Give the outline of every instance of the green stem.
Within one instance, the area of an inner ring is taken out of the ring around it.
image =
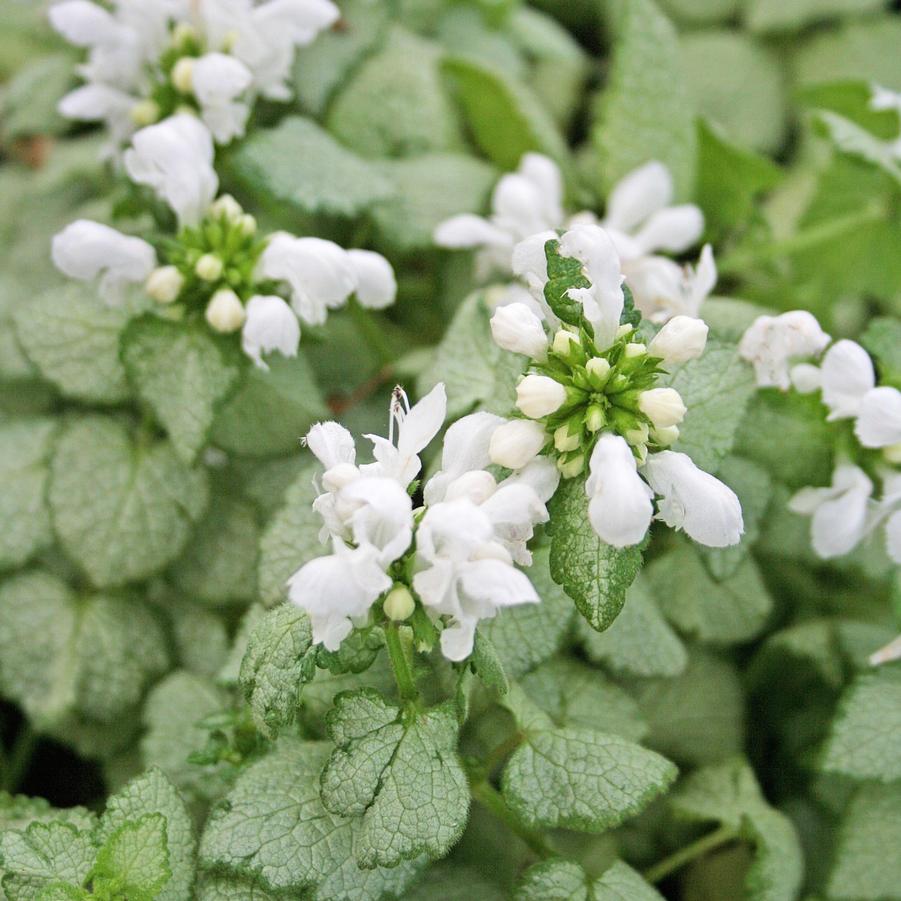
[[[395,354],[370,313],[359,304],[356,300],[352,300],[349,304],[350,313],[358,330],[378,358],[380,365],[385,366],[394,362]]]
[[[487,775],[491,774],[497,766],[501,763],[522,744],[524,736],[518,730],[498,745],[487,754],[484,760],[484,770]]]
[[[494,816],[501,821],[529,847],[537,855],[544,858],[553,856],[554,852],[545,842],[541,836],[524,825],[509,808],[500,793],[487,781],[482,780],[471,783],[471,793],[474,799],[483,806]]]
[[[702,856],[712,850],[735,839],[737,835],[735,828],[724,825],[672,854],[648,869],[643,874],[644,878],[650,883],[654,884],[662,880],[695,859]]]
[[[884,219],[887,211],[882,203],[872,203],[854,213],[832,219],[778,241],[773,241],[725,255],[717,261],[717,269],[721,275],[731,275],[740,274],[762,263],[768,262],[776,258],[808,250],[853,233],[863,226]]]
[[[14,794],[28,769],[38,738],[31,725],[26,721],[19,732],[5,762],[2,777],[2,789]]]
[[[414,701],[418,699],[419,693],[408,661],[402,643],[398,623],[392,621],[386,625],[384,632],[385,636],[385,643],[401,699],[405,701]]]

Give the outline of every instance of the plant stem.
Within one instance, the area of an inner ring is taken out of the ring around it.
[[[548,846],[540,835],[521,823],[505,802],[502,795],[488,782],[484,780],[479,780],[471,783],[471,793],[474,799],[487,809],[491,814],[501,821],[515,834],[524,841],[534,853],[541,857],[553,856],[554,852]]]
[[[779,257],[801,252],[840,238],[857,230],[863,226],[884,219],[887,211],[882,203],[872,203],[854,213],[832,219],[796,233],[784,239],[770,242],[732,253],[728,253],[717,261],[717,269],[721,275],[732,275],[739,274],[761,263],[767,262]]]
[[[419,694],[401,640],[398,623],[391,622],[386,625],[384,632],[385,636],[385,643],[401,699],[405,701],[412,701],[418,699]]]
[[[486,774],[490,776],[494,769],[522,744],[523,738],[522,733],[517,731],[494,748],[486,755],[484,762],[484,769]]]
[[[355,299],[349,303],[349,309],[355,325],[369,346],[376,355],[382,367],[393,364],[396,356],[369,312],[360,305]]]
[[[737,834],[734,828],[724,825],[672,854],[648,869],[642,874],[649,883],[657,883],[693,860],[734,839]]]
[[[6,759],[0,787],[14,794],[28,769],[38,738],[30,723],[24,722]]]

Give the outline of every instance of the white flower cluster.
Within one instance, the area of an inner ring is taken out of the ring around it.
[[[526,547],[536,525],[547,520],[546,502],[556,488],[558,476],[551,461],[539,460],[499,483],[488,470],[491,434],[505,423],[502,418],[479,412],[452,424],[445,437],[441,470],[424,485],[424,507],[414,510],[410,491],[421,470],[419,455],[440,431],[447,411],[444,384],[440,384],[411,408],[399,388],[391,401],[389,437],[366,435],[373,445],[374,463],[357,464],[354,438],[344,427],[332,421],[313,426],[306,443],[324,467],[314,508],[323,518],[322,540],[331,543],[332,553],[312,560],[299,569],[289,581],[289,600],[309,613],[315,641],[334,651],[356,624],[364,625],[377,601],[388,619],[407,619],[419,604],[432,621],[442,623],[440,646],[446,657],[457,662],[471,654],[477,622],[495,616],[499,608],[540,601],[528,578],[513,564],[532,562]]]
[[[106,123],[115,151],[140,127],[151,124],[185,108],[196,111],[219,144],[243,135],[255,96],[284,101],[290,97],[288,83],[296,47],[308,44],[338,19],[338,8],[329,0],[174,0],[113,0],[112,9],[88,0],[60,0],[49,9],[50,22],[71,44],[88,49],[88,60],[79,70],[86,83],[62,99],[59,111],[68,118]]]
[[[96,222],[79,219],[55,236],[52,249],[53,262],[67,277],[89,281],[99,276],[101,294],[110,304],[121,301],[126,285],[144,283],[149,296],[161,304],[183,303],[187,310],[202,309],[209,325],[220,334],[241,331],[243,351],[260,367],[267,368],[261,354],[275,350],[286,356],[296,356],[302,321],[310,326],[325,323],[328,310],[342,306],[352,294],[364,306],[378,309],[393,303],[397,287],[391,265],[379,254],[365,250],[345,250],[329,240],[278,233],[259,240],[255,220],[229,195],[218,196],[219,180],[214,165],[214,146],[209,132],[196,116],[184,112],[136,132],[123,158],[127,174],[137,184],[148,188],[174,212],[180,230],[174,242],[166,242],[162,260],[153,245]]]
[[[884,524],[887,550],[894,562],[901,563],[901,474],[890,466],[901,462],[901,391],[891,386],[878,386],[872,360],[864,348],[852,340],[832,341],[807,311],[792,311],[781,315],[759,317],[747,330],[739,346],[740,354],[754,365],[759,387],[794,388],[802,393],[820,392],[821,400],[828,410],[827,421],[852,420],[854,437],[863,449],[880,451],[882,462],[868,473],[862,467],[843,459],[834,471],[831,486],[802,488],[790,501],[792,511],[812,517],[812,543],[817,555],[826,559],[848,554],[868,535]],[[882,481],[882,497],[878,501],[873,498],[875,476]],[[806,362],[792,364],[792,360],[807,358]]]
[[[577,225],[559,237],[558,256],[577,261],[586,287],[570,287],[566,296],[580,306],[581,315],[592,331],[564,324],[551,310],[544,293],[548,282],[548,245],[558,238],[554,231],[534,235],[514,248],[513,269],[530,286],[534,302],[500,306],[491,320],[492,335],[502,348],[531,357],[533,362],[517,389],[517,407],[527,418],[513,421],[495,430],[489,448],[492,462],[517,471],[530,466],[540,453],[555,456],[562,477],[576,477],[588,461],[587,493],[591,526],[604,541],[619,548],[642,542],[654,517],[661,520],[707,546],[722,547],[737,543],[743,531],[741,507],[736,495],[715,477],[697,468],[686,454],[663,449],[673,443],[686,409],[679,394],[671,388],[654,387],[660,364],[683,362],[703,353],[708,327],[700,320],[680,315],[668,321],[648,346],[641,342],[632,326],[620,324],[624,308],[623,275],[617,250],[607,232],[596,225]]]
[[[467,214],[452,217],[438,226],[433,237],[437,245],[448,248],[477,248],[476,275],[483,280],[493,273],[512,274],[514,246],[536,234],[579,224],[598,224],[606,230],[618,253],[623,271],[637,306],[646,317],[660,323],[674,315],[699,316],[700,307],[716,283],[717,275],[711,246],[704,246],[697,267],[682,267],[659,253],[682,253],[698,241],[705,225],[702,211],[693,204],[672,205],[674,190],[671,175],[664,165],[653,160],[623,177],[612,189],[603,220],[586,211],[567,217],[563,207],[563,186],[560,170],[552,160],[535,152],[523,156],[518,171],[501,177],[492,195],[492,214],[488,218]]]

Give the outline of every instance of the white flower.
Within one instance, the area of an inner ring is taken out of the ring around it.
[[[537,603],[539,599],[528,578],[514,567],[508,552],[496,539],[493,525],[488,515],[469,500],[462,498],[437,504],[426,511],[417,531],[417,570],[413,580],[413,587],[430,613],[435,616],[446,615],[451,621],[441,634],[441,650],[449,660],[462,660],[472,652],[475,630],[479,620],[493,617],[499,608],[526,603]]]
[[[670,316],[681,314],[691,317],[697,317],[704,302],[716,284],[717,272],[711,245],[703,247],[697,266],[681,266],[664,257],[649,256],[623,262],[623,270],[637,306],[645,317],[657,322],[666,321]]]
[[[189,114],[179,114],[155,125],[142,129],[134,135],[131,146],[124,154],[124,164],[129,175],[136,183],[148,186],[173,209],[181,225],[196,225],[208,211],[218,189],[218,178],[213,167],[213,143],[209,131],[197,118]]]
[[[827,559],[844,555],[854,549],[865,536],[871,524],[868,520],[872,507],[870,500],[873,489],[872,480],[859,468],[849,464],[841,464],[834,470],[831,487],[825,488],[807,487],[796,493],[789,502],[789,509],[798,514],[812,516],[811,533],[813,548],[820,557]]]
[[[881,386],[868,391],[863,397],[855,427],[855,433],[862,445],[869,448],[880,448],[898,444],[901,440],[901,393],[895,387]]]
[[[759,316],[746,331],[739,344],[739,354],[754,366],[758,387],[776,387],[786,391],[790,386],[790,360],[797,358],[817,355],[828,345],[830,338],[821,328],[813,315],[800,309],[775,316]]]
[[[822,385],[822,375],[820,367],[807,363],[801,363],[792,367],[790,371],[790,377],[791,383],[795,390],[802,394],[809,394],[821,389]]]
[[[150,274],[145,283],[145,289],[150,297],[159,303],[166,304],[173,303],[178,297],[184,284],[184,278],[176,266],[168,265],[157,268]]]
[[[300,336],[300,326],[295,314],[281,297],[256,295],[250,298],[246,307],[246,319],[242,332],[242,349],[261,369],[269,369],[262,358],[262,354],[277,350],[285,357],[294,357],[297,353]]]
[[[606,543],[619,548],[637,544],[643,539],[650,525],[653,513],[651,499],[652,493],[637,472],[635,457],[624,438],[605,432],[597,441],[589,462],[589,475],[585,486],[589,501],[589,519],[594,530]]]
[[[354,464],[356,455],[355,443],[352,435],[346,428],[335,422],[316,423],[308,433],[305,440],[306,445],[322,464],[326,471],[343,464]]]
[[[561,383],[547,376],[532,374],[528,374],[521,379],[516,387],[516,406],[525,415],[533,419],[538,419],[556,412],[566,401],[566,390]]]
[[[80,121],[103,121],[110,133],[113,146],[118,146],[129,138],[135,130],[136,126],[133,115],[137,103],[133,96],[113,86],[97,82],[91,82],[70,92],[60,100],[58,111],[63,117]]]
[[[86,281],[100,276],[100,294],[108,303],[116,303],[122,300],[125,287],[128,283],[144,282],[156,267],[156,255],[152,246],[139,238],[127,236],[105,225],[87,220],[76,220],[54,236],[52,244],[52,259],[57,268],[70,278]]]
[[[681,253],[697,241],[703,231],[704,223],[703,214],[699,208],[690,204],[671,206],[674,194],[672,179],[668,169],[660,162],[652,161],[628,173],[613,188],[607,201],[606,215],[599,224],[608,230],[620,256],[628,261],[662,250],[674,253]]]
[[[498,426],[492,432],[489,445],[489,455],[492,463],[514,470],[522,469],[538,455],[548,439],[543,426],[538,422],[516,419]]]
[[[356,286],[355,291],[357,299],[362,306],[371,309],[382,309],[394,303],[397,290],[395,275],[390,263],[382,255],[368,250],[352,249],[347,252],[351,266],[356,276]]]
[[[253,79],[252,73],[243,63],[233,57],[220,53],[209,53],[193,62],[191,85],[193,93],[201,107],[201,116],[217,143],[224,144],[244,134],[250,108],[248,104],[237,100],[249,87]]]
[[[669,388],[654,388],[641,392],[638,398],[638,407],[651,421],[654,427],[658,429],[665,429],[677,425],[683,420],[687,410],[681,397],[675,389]]]
[[[215,331],[226,334],[234,332],[241,328],[245,320],[245,309],[238,295],[232,289],[224,288],[216,291],[208,302],[205,312],[205,317],[208,323]]]
[[[875,372],[871,359],[862,346],[850,340],[841,340],[832,346],[825,355],[822,362],[820,375],[823,401],[831,410],[827,421],[834,421],[845,418],[855,418],[859,413],[864,397],[875,385]]]
[[[664,451],[649,456],[641,471],[656,494],[661,496],[657,517],[672,528],[683,529],[694,540],[709,547],[726,547],[738,543],[744,527],[740,502],[732,490],[713,476],[698,468],[686,454]]]
[[[298,238],[285,233],[277,233],[270,238],[257,266],[257,277],[262,280],[269,279],[287,283],[291,290],[291,304],[300,319],[310,325],[322,325],[326,320],[328,310],[342,306],[357,287],[357,275],[347,251],[330,241],[312,237]]]
[[[481,248],[477,261],[477,270],[482,278],[494,270],[510,272],[512,251],[515,244],[536,233],[555,228],[563,224],[564,216],[562,205],[563,186],[559,168],[551,159],[536,153],[527,153],[522,158],[517,172],[504,175],[496,186],[492,196],[492,213],[489,220],[469,213],[453,217],[438,225],[433,238],[439,246],[450,248]]]
[[[528,305],[520,302],[514,302],[498,307],[495,311],[490,322],[493,339],[500,347],[511,352],[523,354],[538,360],[543,360],[547,353],[548,339],[541,320]]]
[[[700,357],[705,349],[709,328],[702,320],[688,316],[678,315],[669,320],[648,344],[648,353],[662,359],[665,365],[679,364]]]

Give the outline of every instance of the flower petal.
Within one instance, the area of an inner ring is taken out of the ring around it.
[[[821,367],[822,397],[825,404],[830,408],[829,421],[853,417],[858,414],[864,395],[875,386],[875,374],[871,358],[864,348],[855,342],[848,340],[842,340],[834,344],[825,355]]]
[[[295,314],[281,297],[256,295],[250,298],[245,309],[246,318],[242,331],[242,349],[254,361],[257,366],[265,370],[269,366],[262,360],[262,354],[276,350],[286,357],[296,357],[300,336],[300,326]]]
[[[630,232],[653,213],[665,207],[671,202],[673,194],[673,183],[668,168],[658,161],[651,161],[633,170],[616,183],[610,193],[607,202],[605,221],[615,228],[625,232]]]
[[[901,442],[901,393],[896,388],[888,386],[880,386],[869,391],[863,396],[854,432],[863,446],[870,448],[881,448]]]
[[[398,289],[393,268],[386,258],[379,254],[368,250],[353,249],[346,252],[357,281],[355,294],[361,306],[371,309],[382,309],[393,304]]]

